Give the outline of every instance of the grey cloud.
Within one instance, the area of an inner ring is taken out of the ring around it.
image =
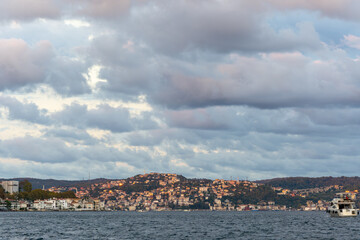
[[[310,120],[315,123],[320,125],[337,126],[349,126],[360,125],[360,110],[357,108],[353,108],[349,107],[351,108],[334,108],[316,109],[312,108],[308,109],[304,108],[305,109],[299,109],[298,111],[303,114],[309,117]]]
[[[135,130],[146,130],[157,129],[159,128],[159,124],[156,119],[158,117],[158,113],[150,112],[142,112],[141,114],[136,117],[131,118],[131,122]]]
[[[14,20],[29,21],[41,18],[47,18],[51,19],[58,18],[69,15],[72,16],[83,16],[100,19],[111,19],[120,17],[124,15],[130,10],[131,4],[130,0],[123,0],[119,1],[115,0],[13,0],[9,1],[2,1],[0,4],[0,19],[7,20]]]
[[[209,147],[209,153],[199,152],[193,153],[193,148],[198,146],[190,146],[186,149],[182,143],[182,151],[172,151],[168,147],[168,153],[172,158],[179,159],[187,163],[190,174],[199,175],[198,170],[207,175],[216,174],[221,174],[226,178],[237,176],[241,178],[249,177],[255,179],[263,178],[268,175],[277,176],[320,176],[325,175],[330,172],[335,175],[339,175],[345,171],[350,174],[356,175],[356,171],[351,171],[348,164],[334,164],[344,158],[347,163],[358,165],[355,160],[350,159],[354,157],[347,154],[350,149],[344,148],[343,139],[341,144],[338,143],[339,139],[334,138],[330,141],[325,138],[320,141],[315,141],[311,138],[307,137],[297,137],[297,141],[293,136],[288,136],[295,139],[286,139],[289,137],[282,137],[280,142],[270,134],[259,134],[255,133],[251,135],[242,137],[236,140],[232,139],[222,139],[226,143],[231,143],[237,140],[237,148],[233,149],[225,147],[213,147],[209,144],[204,145]],[[261,141],[266,141],[274,147],[264,149]],[[357,144],[351,139],[345,140],[348,144],[353,146]],[[255,144],[256,149],[252,149]],[[328,165],[330,161],[333,165]]]
[[[93,140],[84,130],[88,128],[97,128],[107,130],[114,132],[126,132],[138,129],[140,130],[155,129],[159,126],[153,118],[153,114],[145,112],[135,117],[131,117],[128,109],[119,107],[118,109],[105,104],[99,105],[93,109],[88,109],[88,106],[75,103],[68,105],[62,110],[54,113],[49,113],[46,109],[41,109],[34,103],[21,102],[15,98],[0,96],[0,106],[7,108],[9,113],[8,118],[11,120],[20,120],[32,123],[47,125],[61,126],[61,125],[78,127],[71,131],[66,128],[49,130],[47,133],[48,136],[54,136],[73,139],[76,140],[83,140],[87,142],[93,142]],[[79,139],[80,136],[85,139]]]
[[[142,132],[138,131],[129,133],[125,138],[128,143],[132,146],[153,146],[158,145],[162,142],[165,137],[160,133],[157,133],[162,130],[157,130]]]
[[[58,1],[52,0],[15,0],[7,1],[5,0],[0,2],[0,19],[9,20],[23,20],[27,21],[32,20],[38,18],[57,18],[61,16],[61,11],[60,6],[56,2]]]
[[[49,163],[53,164],[64,163],[69,164],[86,162],[89,170],[91,169],[91,165],[96,165],[100,163],[106,164],[119,162],[126,163],[130,166],[134,166],[138,168],[152,165],[148,153],[144,151],[133,151],[129,150],[121,151],[115,148],[106,146],[102,144],[92,145],[84,145],[76,146],[65,144],[64,140],[52,137],[44,137],[38,138],[27,136],[25,137],[0,141],[0,156],[8,158],[17,158],[23,161],[29,161],[38,163]]]
[[[293,52],[264,54],[259,56],[247,57],[236,54],[218,56],[220,60],[206,59],[207,55],[200,54],[198,59],[193,61],[185,58],[178,59],[156,54],[147,48],[140,47],[139,43],[135,42],[132,51],[119,46],[126,44],[126,40],[111,35],[109,39],[103,38],[98,38],[88,50],[89,58],[96,59],[96,63],[105,66],[99,75],[108,81],[98,86],[107,93],[117,93],[133,95],[146,94],[150,102],[172,108],[185,108],[204,107],[216,105],[247,105],[262,108],[271,108],[301,106],[321,106],[334,104],[345,105],[357,104],[356,99],[358,93],[356,79],[360,74],[358,70],[358,63],[336,51],[331,52],[325,49],[318,51],[321,61],[314,61],[298,51]],[[326,61],[329,56],[334,61]]]
[[[358,81],[359,74],[358,67],[359,63],[343,56],[337,57],[331,61],[324,60],[314,61],[298,53],[273,53],[259,58],[236,56],[232,63],[219,65],[208,73],[198,76],[187,75],[176,73],[164,75],[162,84],[152,96],[154,101],[172,108],[178,108],[187,107],[191,108],[218,105],[246,105],[261,108],[301,107],[312,106],[325,106],[338,105],[359,106],[358,96],[360,91]]]
[[[127,109],[121,107],[117,108],[112,107],[106,104],[99,105],[94,109],[88,109],[86,105],[82,105],[74,103],[71,105],[66,106],[64,110],[55,113],[50,117],[56,122],[71,126],[77,126],[78,128],[85,129],[91,127],[107,130],[114,132],[125,132],[133,130],[138,127],[147,129],[148,128],[156,127],[157,125],[152,119],[148,118],[144,115],[145,119],[132,119]]]
[[[81,15],[94,18],[107,19],[117,18],[120,17],[128,12],[131,6],[131,0],[120,0],[122,1],[116,0],[69,0],[77,5],[78,9],[73,13],[77,15]]]
[[[2,162],[0,170],[0,176],[7,178],[12,178],[15,176],[31,177],[47,179],[46,178],[73,180],[87,179],[90,173],[92,178],[126,178],[130,176],[133,176],[139,173],[139,169],[135,168],[127,168],[122,165],[118,166],[116,162],[91,161],[86,159],[73,162],[66,162],[66,164],[59,163],[41,162],[34,163],[30,161],[22,160],[24,161],[14,161]]]
[[[33,48],[29,47],[25,41],[18,39],[0,39],[0,89],[12,89],[30,84],[42,82],[44,80],[47,62],[52,58],[53,53],[51,44],[46,41],[38,42]]]
[[[242,52],[267,51],[287,51],[295,49],[315,49],[320,47],[320,42],[317,34],[311,26],[304,24],[298,25],[298,29],[294,31],[291,29],[283,29],[277,32],[270,28],[265,22],[265,17],[268,9],[266,5],[258,1],[253,2],[245,1],[191,1],[181,0],[179,1],[157,1],[149,3],[140,9],[141,14],[134,13],[127,24],[129,32],[141,39],[147,44],[153,47],[158,51],[170,54],[174,54],[201,49],[206,51],[225,52],[244,51]]]
[[[241,178],[249,177],[253,179],[270,175],[284,175],[287,173],[298,175],[307,175],[311,164],[307,159],[314,161],[323,161],[334,153],[332,152],[323,152],[327,154],[318,154],[317,148],[324,150],[330,148],[340,149],[334,144],[323,142],[312,142],[311,138],[297,137],[297,141],[293,136],[277,138],[270,134],[259,134],[255,133],[250,135],[236,138],[224,138],[218,139],[223,142],[223,146],[204,139],[202,143],[195,145],[179,142],[167,141],[157,147],[168,154],[160,159],[158,156],[158,163],[153,168],[165,171],[176,172],[180,171],[194,177],[205,176],[221,176],[227,178],[238,176]],[[272,147],[263,147],[262,141],[272,145]],[[323,171],[319,170],[316,174],[319,175]],[[329,171],[322,168],[324,172]],[[300,144],[304,149],[299,148]]]
[[[87,119],[89,126],[93,126],[97,127],[101,129],[108,129],[112,131],[117,132],[129,131],[131,128],[129,112],[127,110],[120,108],[113,108],[107,105],[100,105],[97,109],[91,110],[88,111],[88,115]]]
[[[176,128],[165,128],[163,129],[159,128],[145,131],[134,131],[129,133],[125,135],[125,139],[127,143],[133,146],[157,146],[162,144],[165,142],[178,142],[190,144],[198,144],[202,142],[206,137],[201,135],[198,131],[186,131],[182,129]]]
[[[51,138],[43,139],[31,137],[26,137],[22,138],[18,138],[6,140],[0,142],[0,151],[3,157],[20,158],[18,159],[28,160],[36,162],[68,162],[75,161],[79,156],[76,154],[77,150],[72,148],[67,147],[63,141],[57,139]]]
[[[263,133],[271,133],[283,135],[303,135],[323,138],[336,136],[340,135],[344,138],[351,138],[355,136],[360,127],[359,116],[359,110],[352,108],[345,109],[321,108],[292,108],[270,109],[261,109],[237,106],[223,106],[221,107],[210,107],[203,109],[193,109],[168,111],[165,115],[168,123],[171,127],[191,131],[196,134],[202,139],[212,139],[212,135],[222,138],[231,138],[244,136],[252,132]],[[210,131],[204,131],[205,129],[215,131],[215,134]],[[220,141],[212,146],[221,145]],[[265,146],[267,142],[264,142],[260,145]]]
[[[70,142],[74,144],[93,145],[99,142],[98,141],[92,137],[84,130],[76,128],[61,128],[55,127],[57,128],[52,128],[47,130],[44,135],[45,137],[62,139],[63,140],[67,142]]]
[[[101,88],[109,93],[122,93],[130,95],[135,95],[140,94],[147,91],[147,90],[152,88],[151,82],[157,78],[151,78],[157,73],[152,73],[145,67],[134,68],[118,67],[102,69],[101,72],[101,77],[108,80],[106,84],[102,84]]]
[[[337,135],[318,139],[311,136],[282,135],[274,134],[253,132],[247,135],[237,136],[214,131],[208,131],[200,138],[196,131],[192,130],[186,131],[172,130],[168,129],[157,133],[162,140],[155,147],[151,147],[147,150],[123,150],[107,147],[102,144],[72,147],[66,146],[52,137],[41,140],[27,137],[4,141],[0,142],[1,156],[12,157],[26,159],[37,162],[59,162],[63,157],[69,160],[68,164],[76,163],[81,165],[86,162],[89,172],[99,168],[98,163],[108,164],[119,162],[126,163],[140,170],[170,172],[180,172],[191,177],[223,177],[227,178],[239,176],[241,178],[249,177],[253,179],[265,178],[269,176],[309,175],[320,176],[330,172],[336,175],[345,171],[350,174],[355,173],[346,167],[350,165],[334,166],[333,162],[337,162],[341,159],[352,166],[356,166],[357,162],[350,159],[359,154],[357,139],[351,138],[345,138],[339,139]],[[46,159],[40,157],[41,154],[48,154],[46,149],[50,149],[53,154]],[[156,154],[155,148],[165,152],[165,156]],[[191,138],[199,138],[194,143],[190,143]],[[40,148],[40,153],[34,155],[35,150]],[[58,134],[58,136],[63,135],[65,140],[68,134]],[[61,152],[65,155],[58,156],[56,152]],[[325,163],[327,168],[321,167]]]
[[[85,78],[81,75],[88,70],[87,69],[84,64],[77,61],[73,61],[68,57],[56,57],[51,43],[47,41],[41,41],[30,47],[24,40],[18,39],[0,39],[0,90],[8,89],[13,90],[26,86],[30,88],[36,84],[43,83],[47,83],[53,87],[58,92],[63,95],[73,95],[89,93],[90,89]]]
[[[11,89],[10,93],[19,88],[44,83],[53,87],[55,91],[66,97],[92,93],[82,74],[92,65],[102,65],[100,76],[108,81],[97,84],[100,90],[80,99],[102,97],[103,102],[110,98],[124,101],[124,96],[130,98],[144,94],[154,110],[135,117],[126,109],[103,104],[93,107],[74,103],[55,113],[46,112],[33,103],[21,102],[12,98],[0,97],[0,105],[9,109],[9,118],[47,125],[41,138],[26,137],[0,141],[0,153],[3,158],[19,158],[23,166],[18,166],[22,175],[28,167],[32,174],[64,176],[56,170],[68,171],[67,176],[78,178],[83,172],[94,171],[100,177],[106,175],[136,174],[140,170],[183,173],[191,177],[249,177],[253,179],[277,176],[300,175],[356,174],[356,158],[359,154],[357,135],[360,129],[359,114],[359,62],[353,60],[339,47],[323,44],[312,24],[301,22],[291,29],[280,23],[274,30],[267,19],[284,10],[299,8],[319,12],[324,16],[358,19],[353,13],[347,18],[350,1],[313,2],[307,1],[236,1],[228,0],[170,1],[166,0],[138,1],[63,0],[49,3],[61,8],[51,12],[46,5],[29,7],[28,15],[15,9],[5,13],[0,7],[0,19],[31,20],[39,17],[63,19],[77,17],[90,22],[91,26],[79,34],[61,28],[62,23],[48,25],[45,20],[28,42],[35,42],[49,25],[56,33],[51,39],[58,48],[54,52],[50,43],[44,42],[31,46],[21,40],[9,39],[0,41],[0,90]],[[109,135],[102,139],[95,139],[86,132],[88,128],[109,130]],[[10,159],[0,168],[0,174],[13,167]],[[28,29],[24,36],[32,31],[26,23],[21,26]],[[95,38],[88,42],[88,34],[94,34]],[[345,165],[337,166],[338,161],[345,161]],[[74,56],[76,51],[85,55]],[[64,46],[62,36],[67,40]],[[71,57],[81,59],[75,62]],[[14,6],[22,1],[16,0]]]
[[[4,107],[8,108],[9,112],[9,119],[14,120],[21,120],[34,123],[45,124],[49,124],[50,120],[48,116],[47,117],[47,112],[48,111],[39,109],[37,105],[33,103],[22,103],[14,98],[8,97],[1,97],[0,95],[0,105],[4,106]]]
[[[188,14],[185,10],[195,3],[183,1],[177,3],[156,2],[154,6],[159,6],[160,14],[149,14],[156,9],[152,4],[146,4],[142,7],[151,10],[142,12],[134,17],[143,17],[147,24],[134,23],[130,28],[136,30],[138,24],[149,29],[153,26],[159,27],[163,31],[153,30],[154,35],[159,36],[163,34],[169,37],[176,36],[165,31],[169,26],[160,27],[164,23],[181,24],[185,21],[194,22],[210,29],[199,30],[192,36],[192,24],[182,28],[181,36],[190,43],[185,42],[174,48],[176,52],[189,51],[194,52],[204,47],[209,49],[196,56],[194,60],[190,60],[185,57],[175,58],[163,55],[151,49],[153,42],[159,45],[157,51],[164,49],[177,43],[171,39],[167,42],[166,38],[152,40],[145,31],[139,30],[140,37],[135,31],[133,34],[143,40],[143,44],[139,39],[125,33],[108,35],[97,38],[87,50],[87,58],[105,67],[100,71],[100,77],[108,81],[99,86],[108,93],[118,93],[131,95],[146,94],[151,102],[172,108],[193,107],[203,107],[215,105],[249,105],[263,108],[297,106],[315,103],[320,105],[322,101],[330,101],[319,96],[309,100],[308,95],[315,96],[314,90],[303,96],[308,89],[303,88],[307,85],[301,84],[303,90],[297,90],[297,86],[303,77],[300,68],[306,66],[308,59],[300,55],[293,65],[281,61],[272,63],[270,59],[244,58],[232,64],[217,64],[215,59],[207,59],[206,51],[232,52],[241,51],[277,51],[302,49],[304,45],[322,49],[318,36],[311,24],[306,23],[298,24],[298,31],[284,30],[276,32],[268,27],[256,29],[257,34],[267,40],[259,41],[247,38],[252,34],[242,33],[237,37],[230,38],[237,46],[232,45],[220,38],[226,38],[226,34],[221,34],[210,28],[230,28],[225,31],[237,33],[238,24],[214,24],[208,19],[223,19],[218,15],[230,17],[229,22],[247,22],[239,20],[236,10],[241,4],[223,6],[220,2],[211,1],[201,13],[191,7]],[[172,11],[191,15],[183,21],[179,21],[172,15]],[[285,87],[279,88],[262,88],[261,85],[279,85],[289,80]],[[231,55],[218,55],[219,62],[224,61],[232,62]],[[221,72],[220,68],[233,68],[231,73]],[[147,14],[156,19],[155,23],[148,19]],[[244,17],[254,18],[244,10]],[[253,31],[252,27],[243,26],[246,31]],[[341,96],[340,101],[348,101],[347,97]],[[284,63],[289,65],[288,71],[283,67]],[[311,82],[310,76],[306,75],[307,81]],[[253,19],[254,23],[258,23],[260,19]],[[167,17],[176,19],[173,21],[167,20]],[[201,5],[205,3],[200,1],[195,4]],[[221,44],[229,48],[223,50]],[[254,43],[253,47],[244,45]],[[184,45],[190,44],[190,50]],[[247,5],[242,3],[245,10]],[[214,41],[207,45],[207,41]],[[334,103],[340,99],[334,99]],[[218,14],[213,17],[212,13]],[[131,46],[126,45],[130,42]]]
[[[97,64],[104,66],[100,73],[100,77],[107,80],[107,84],[101,84],[100,87],[108,92],[122,93],[131,95],[135,95],[152,88],[152,84],[159,79],[159,65],[161,64],[157,59],[157,54],[142,46],[137,42],[133,41],[128,38],[114,34],[109,34],[96,38],[87,50],[87,58],[92,60]]]
[[[81,105],[77,103],[73,103],[72,105],[69,105],[65,107],[62,111],[52,114],[52,118],[56,121],[64,124],[67,125],[73,126],[74,125],[81,128],[85,128],[86,126],[86,118],[83,117],[86,116],[88,110],[86,105]]]
[[[139,150],[128,150],[130,149],[119,151],[118,149],[101,145],[97,145],[90,148],[83,152],[83,157],[84,157],[90,160],[102,162],[120,162],[129,164],[129,165],[140,169],[151,166],[155,160],[151,158],[147,151]]]
[[[50,73],[45,81],[54,88],[54,90],[61,94],[61,95],[68,96],[83,94],[90,93],[91,90],[82,74],[86,72],[87,70],[84,64],[77,61],[74,61],[70,59],[58,57],[51,62],[51,66],[49,68]]]
[[[168,111],[166,114],[168,121],[169,119],[170,126],[174,126],[186,128],[205,129],[210,129],[208,130],[214,129],[218,130],[227,128],[227,126],[219,121],[215,120],[216,116],[211,116],[211,112],[208,111],[204,109],[198,109],[195,111],[191,110],[173,111]]]

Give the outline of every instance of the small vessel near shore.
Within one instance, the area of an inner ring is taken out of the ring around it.
[[[359,214],[359,210],[356,207],[355,203],[350,197],[349,193],[337,193],[335,198],[330,202],[330,206],[327,211],[332,217],[355,217]]]

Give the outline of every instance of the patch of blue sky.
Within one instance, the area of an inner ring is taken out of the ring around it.
[[[283,29],[292,29],[296,32],[297,24],[306,22],[307,23],[311,23],[314,28],[318,34],[321,41],[328,45],[336,47],[341,48],[348,53],[350,57],[355,57],[359,54],[359,50],[349,47],[344,44],[344,36],[349,35],[360,36],[360,27],[358,22],[349,21],[336,18],[331,18],[320,15],[320,13],[312,11],[300,10],[296,10],[292,11],[276,11],[271,14],[267,16],[266,21],[267,24],[276,31],[279,31]]]
[[[297,24],[301,23],[302,22],[313,22],[318,18],[318,14],[314,12],[312,12],[301,10],[294,10],[292,11],[273,11],[268,14],[265,20],[275,31],[278,31],[282,29],[295,29]]]
[[[35,45],[39,42],[45,40],[51,42],[53,49],[58,55],[67,56],[71,57],[74,56],[74,48],[78,46],[83,46],[89,44],[89,37],[95,30],[91,27],[84,27],[76,28],[70,25],[66,25],[63,20],[46,20],[41,19],[30,22],[8,23],[1,25],[0,35],[0,39],[9,39],[13,38],[17,39],[21,39],[31,46]]]

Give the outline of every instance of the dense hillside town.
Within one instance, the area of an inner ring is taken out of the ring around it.
[[[97,183],[91,182],[87,185],[76,186],[56,187],[40,190],[41,189],[32,190],[30,182],[2,181],[0,191],[0,209],[6,210],[33,210],[44,211],[48,210],[55,211],[119,210],[124,211],[158,211],[181,210],[219,210],[223,211],[268,210],[326,210],[330,199],[337,192],[346,190],[342,185],[333,185],[322,187],[298,189],[289,189],[262,183],[253,182],[245,180],[201,179],[189,179],[177,174],[161,173],[148,173],[150,174],[137,175],[126,179],[102,181]],[[348,191],[354,200],[359,190],[353,189]]]

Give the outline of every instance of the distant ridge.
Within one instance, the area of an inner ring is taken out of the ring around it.
[[[11,180],[18,181],[28,180],[32,185],[33,189],[40,189],[44,186],[46,187],[44,188],[57,187],[85,187],[90,185],[93,184],[99,183],[103,183],[111,181],[122,180],[120,179],[113,179],[99,178],[87,180],[65,180],[47,179],[43,179],[22,177],[20,178],[0,178],[0,181],[7,181]],[[124,179],[140,178],[144,175],[140,174],[139,174],[131,177],[126,178]],[[186,179],[183,175],[177,175],[182,179]],[[162,174],[160,173],[150,173],[153,174]]]
[[[57,187],[65,187],[78,186],[76,187],[87,186],[96,183],[100,183],[107,182],[112,180],[114,179],[96,178],[98,179],[84,180],[63,180],[47,179],[27,178],[12,178],[8,179],[0,179],[0,181],[12,180],[19,181],[28,180],[32,185],[33,189],[40,189],[44,186],[46,187],[44,188]]]
[[[302,189],[324,187],[334,185],[340,185],[349,188],[360,188],[360,177],[334,177],[329,176],[325,177],[291,177],[277,178],[261,180],[253,181],[259,183],[267,184],[276,187],[280,187],[292,190],[295,189]],[[64,180],[48,179],[28,178],[24,177],[22,178],[0,178],[0,181],[7,180],[11,180],[22,181],[26,179],[32,183],[33,189],[41,189],[43,185],[47,188],[54,187],[85,187],[97,183],[104,183],[110,181],[117,180],[121,179],[112,179],[100,178],[88,180]],[[126,178],[128,179],[141,177],[142,175],[139,174],[132,177]],[[181,175],[177,175],[182,179],[188,179]],[[211,180],[202,178],[201,180]]]
[[[339,185],[350,188],[360,188],[360,177],[344,177],[346,176],[338,177],[333,177],[330,176],[326,177],[292,177],[278,178],[254,181],[258,183],[268,184],[274,187],[279,187],[286,188],[291,190],[296,189],[302,189],[311,188],[324,187],[334,185]]]

